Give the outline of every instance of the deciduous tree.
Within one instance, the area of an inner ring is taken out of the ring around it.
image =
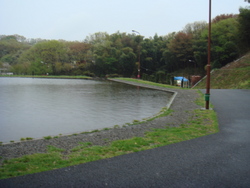
[[[239,20],[239,36],[241,43],[241,47],[244,52],[245,52],[250,49],[250,8],[240,8],[240,12],[238,22]]]
[[[184,32],[180,32],[176,34],[174,38],[168,45],[169,52],[171,52],[175,57],[178,61],[178,67],[181,68],[185,68],[187,65],[188,60],[191,58],[193,58],[193,54],[192,39],[192,34],[182,33]]]

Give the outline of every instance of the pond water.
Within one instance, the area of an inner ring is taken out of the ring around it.
[[[12,78],[0,77],[0,142],[18,141],[22,138],[30,137],[35,138],[41,138],[45,136],[55,136],[61,134],[69,134],[111,127],[118,125],[122,126],[127,123],[131,123],[135,120],[142,120],[158,113],[168,102],[170,95],[166,92],[139,87],[108,81],[99,81],[76,79],[17,78]]]

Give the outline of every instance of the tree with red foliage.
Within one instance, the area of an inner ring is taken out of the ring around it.
[[[216,16],[212,21],[212,23],[217,23],[222,20],[224,20],[230,18],[236,18],[239,16],[236,14],[223,14]]]
[[[187,65],[184,64],[187,63],[189,59],[191,59],[193,58],[193,54],[192,39],[193,39],[192,34],[188,33],[180,32],[176,34],[174,38],[168,45],[169,50],[175,57],[175,58],[179,61],[175,63],[179,63],[179,68],[183,68]]]

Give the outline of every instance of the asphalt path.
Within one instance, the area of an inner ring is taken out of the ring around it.
[[[0,187],[97,187],[179,187],[250,187],[250,90],[211,90],[211,100],[218,115],[220,128],[220,132],[218,133],[179,143],[153,149],[102,160],[65,168],[35,174],[0,180]]]

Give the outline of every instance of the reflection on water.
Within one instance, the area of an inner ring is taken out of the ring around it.
[[[165,92],[142,88],[138,88],[134,86],[106,81],[75,80],[71,79],[61,79],[17,78],[0,78],[0,141],[5,142],[12,140],[19,140],[26,137],[39,138],[50,135],[68,134],[76,132],[81,132],[86,131],[130,123],[134,120],[141,120],[157,113],[166,105],[170,95]]]

